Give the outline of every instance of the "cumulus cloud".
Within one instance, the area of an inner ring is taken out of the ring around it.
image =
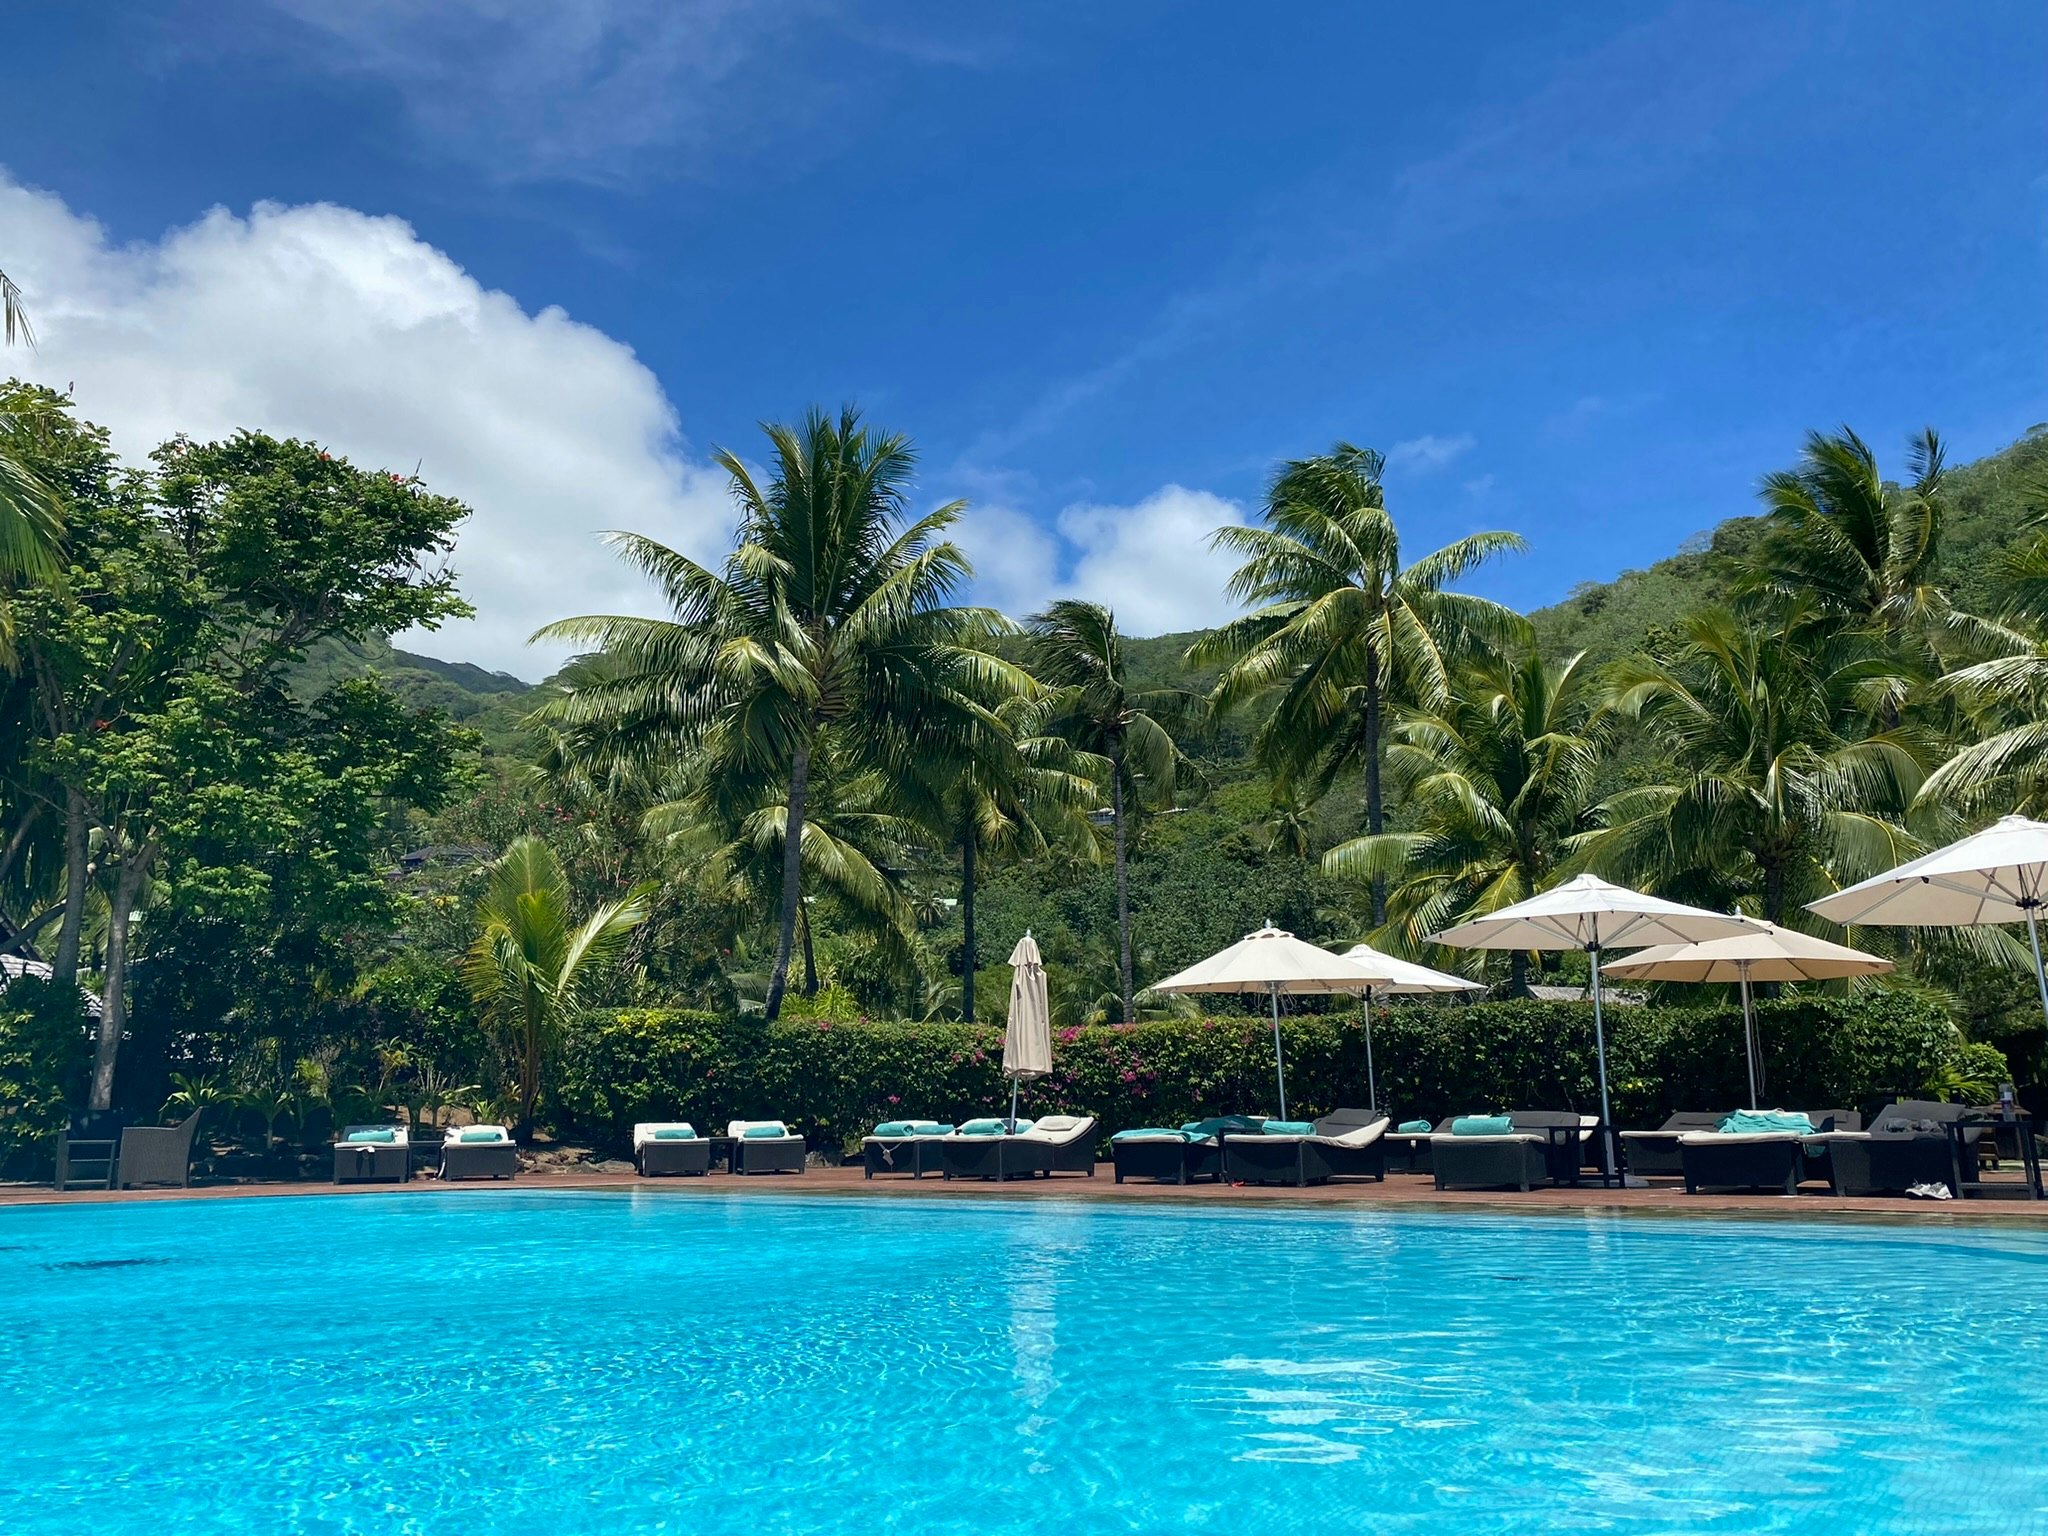
[[[1420,437],[1396,443],[1386,454],[1388,469],[1418,474],[1426,474],[1443,468],[1470,451],[1476,444],[1476,439],[1470,432],[1452,435],[1426,434]]]
[[[7,369],[75,392],[83,413],[111,429],[118,450],[133,460],[178,431],[203,439],[246,427],[318,440],[363,466],[413,471],[476,509],[460,536],[454,564],[479,617],[400,642],[429,653],[537,676],[561,658],[525,647],[526,635],[550,619],[586,611],[655,611],[655,596],[597,544],[596,530],[630,526],[701,558],[716,558],[729,540],[730,513],[720,475],[686,456],[675,414],[657,379],[625,345],[551,307],[529,314],[510,295],[488,290],[401,220],[330,206],[257,205],[245,219],[218,208],[159,239],[122,247],[52,195],[23,188],[0,173],[0,242],[9,272],[31,296],[40,348],[6,358]]]
[[[1019,617],[1054,597],[1081,597],[1111,607],[1124,631],[1138,636],[1172,633],[1213,625],[1233,612],[1223,590],[1237,563],[1231,555],[1210,549],[1209,537],[1217,527],[1245,522],[1240,505],[1205,491],[1169,484],[1133,504],[1075,503],[1063,509],[1050,529],[1009,508],[993,507],[970,510],[958,537],[975,564],[980,600]]]

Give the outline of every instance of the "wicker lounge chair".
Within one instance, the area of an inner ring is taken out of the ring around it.
[[[1437,1127],[1426,1122],[1418,1121],[1398,1121],[1379,1139],[1388,1172],[1429,1173],[1433,1171],[1430,1140]],[[1399,1127],[1410,1124],[1422,1126],[1421,1130],[1406,1130]]]
[[[1690,1132],[1715,1130],[1727,1117],[1730,1111],[1712,1112],[1676,1112],[1657,1130],[1627,1130],[1619,1133],[1627,1171],[1640,1176],[1681,1176],[1684,1169],[1679,1146],[1680,1136]]]
[[[1100,1122],[1092,1116],[1049,1115],[1038,1118],[1024,1135],[1047,1142],[1053,1149],[1051,1173],[1079,1173],[1093,1178],[1096,1164],[1095,1151]]]
[[[67,1127],[58,1137],[54,1185],[57,1190],[113,1188],[120,1141],[124,1122],[123,1117],[112,1111],[84,1111],[72,1116]]]
[[[1913,1185],[1938,1184],[1947,1188],[1952,1198],[1962,1198],[1964,1187],[1980,1183],[1976,1149],[1984,1131],[1968,1126],[1962,1132],[1965,1153],[1959,1170],[1949,1127],[1979,1112],[1969,1105],[1927,1101],[1903,1101],[1882,1107],[1864,1131],[1837,1129],[1821,1138],[1827,1149],[1830,1181],[1836,1195],[1904,1194]]]
[[[475,1179],[513,1179],[519,1171],[518,1148],[505,1126],[447,1127],[442,1147],[440,1177],[444,1181]],[[495,1132],[494,1136],[484,1139],[484,1132]]]
[[[1458,1135],[1453,1128],[1459,1117],[1450,1117],[1440,1123],[1430,1139],[1432,1167],[1436,1189],[1513,1187],[1525,1192],[1535,1185],[1549,1182],[1552,1170],[1549,1135],[1517,1127],[1512,1116],[1506,1133]]]
[[[1223,1142],[1224,1177],[1233,1182],[1290,1184],[1298,1186],[1325,1182],[1334,1177],[1351,1176],[1385,1180],[1385,1151],[1383,1140],[1389,1120],[1364,1110],[1341,1109],[1314,1122],[1313,1134],[1229,1135]]]
[[[1727,1133],[1716,1130],[1685,1132],[1679,1139],[1686,1192],[1763,1190],[1795,1195],[1801,1182],[1810,1177],[1828,1177],[1827,1142],[1820,1132],[1861,1129],[1861,1118],[1845,1108],[1804,1111],[1815,1132],[1775,1131],[1756,1133]]]
[[[147,1184],[189,1186],[192,1149],[201,1112],[196,1110],[183,1121],[172,1127],[127,1127],[122,1131],[114,1187],[124,1189]]]
[[[869,1180],[879,1175],[906,1174],[916,1179],[940,1171],[939,1140],[952,1131],[952,1125],[936,1121],[883,1122],[905,1127],[903,1133],[881,1134],[882,1127],[862,1140],[863,1176]]]
[[[1131,1178],[1143,1178],[1185,1184],[1202,1177],[1221,1179],[1220,1151],[1215,1137],[1197,1137],[1176,1129],[1160,1128],[1119,1132],[1110,1139],[1115,1182],[1122,1183]]]
[[[739,1174],[784,1173],[803,1174],[806,1166],[806,1144],[804,1138],[789,1132],[783,1122],[734,1120],[728,1123],[727,1135],[733,1138],[732,1171]]]
[[[710,1139],[697,1135],[690,1124],[683,1122],[643,1122],[634,1124],[632,1134],[634,1158],[637,1173],[644,1177],[663,1175],[703,1175],[709,1173],[711,1150]]]
[[[411,1151],[408,1127],[397,1122],[347,1126],[333,1144],[333,1183],[403,1181],[409,1180]]]
[[[1018,1132],[1004,1132],[1001,1121],[969,1121],[950,1135],[938,1139],[940,1172],[944,1179],[966,1178],[1002,1180],[1052,1175],[1056,1146],[1051,1138],[1035,1138],[1029,1134],[1030,1126],[1021,1120]],[[993,1124],[997,1128],[991,1131],[980,1128]]]

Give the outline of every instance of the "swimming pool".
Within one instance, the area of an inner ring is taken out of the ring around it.
[[[0,1531],[606,1536],[655,1530],[717,1536],[1090,1536],[1103,1532],[1385,1533],[2048,1530],[2048,1234],[1924,1228],[1026,1202],[504,1191],[28,1208],[0,1211]]]

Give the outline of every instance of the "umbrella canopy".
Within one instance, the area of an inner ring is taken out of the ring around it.
[[[1809,904],[1809,910],[1843,925],[1964,926],[2021,922],[2041,906],[2048,883],[2048,824],[2015,815],[2002,818],[1987,829],[1892,870]]]
[[[1029,931],[1015,947],[1008,961],[1013,971],[1002,1064],[1003,1074],[1016,1078],[1043,1076],[1051,1071],[1051,1041],[1047,979],[1040,951]]]
[[[1538,950],[1630,948],[1695,942],[1728,936],[1757,926],[1753,920],[1737,915],[1720,914],[1651,896],[1584,874],[1540,894],[1432,936],[1434,941],[1455,947],[1503,950]]]
[[[1175,993],[1265,992],[1270,996],[1280,1118],[1287,1119],[1283,1052],[1279,1026],[1279,997],[1281,993],[1357,993],[1376,983],[1373,973],[1361,965],[1336,956],[1269,924],[1230,947],[1156,984],[1150,990]]]
[[[1486,984],[1435,970],[1385,953],[1368,944],[1358,943],[1339,956],[1374,972],[1379,979],[1367,984],[1364,989],[1368,1002],[1364,1019],[1369,1108],[1377,1112],[1376,1074],[1373,1055],[1370,999],[1374,992],[1415,994],[1484,990]]]
[[[1812,936],[1766,924],[1746,933],[1694,944],[1658,946],[1602,966],[1604,973],[1627,979],[1739,984],[1742,1002],[1751,1109],[1757,1108],[1760,1076],[1751,983],[1755,981],[1805,981],[1878,974],[1893,970],[1893,962]]]

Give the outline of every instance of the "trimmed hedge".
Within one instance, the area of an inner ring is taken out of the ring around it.
[[[1000,1074],[1002,1030],[986,1025],[763,1021],[673,1010],[624,1010],[591,1016],[565,1042],[551,1097],[560,1129],[617,1145],[635,1120],[682,1119],[717,1128],[732,1118],[779,1117],[791,1122],[819,1147],[850,1147],[877,1121],[909,1115],[956,1120],[1006,1109],[1008,1089]],[[1373,1052],[1382,1103],[1403,1118],[1515,1107],[1598,1110],[1591,1009],[1582,1003],[1505,1002],[1459,1006],[1397,1005],[1373,1010]],[[1206,1114],[1275,1110],[1271,1031],[1265,1019],[1244,1015],[1055,1031],[1054,1072],[1024,1089],[1025,1113],[1092,1112],[1109,1132],[1139,1124],[1176,1124]],[[1758,1003],[1766,1103],[1797,1107],[1847,1105],[1927,1088],[1961,1047],[1945,1013],[1905,994],[1872,992],[1853,999],[1801,997]],[[1615,1118],[1623,1125],[1655,1125],[1674,1109],[1731,1107],[1747,1100],[1739,1010],[1622,1007],[1606,1013]],[[1290,1115],[1302,1119],[1365,1100],[1365,1029],[1355,1011],[1283,1019]]]

